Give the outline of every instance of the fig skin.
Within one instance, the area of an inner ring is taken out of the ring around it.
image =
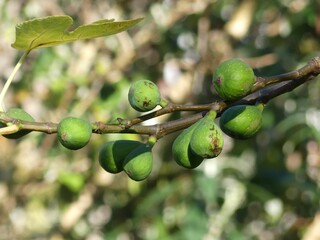
[[[199,125],[195,129],[190,140],[190,146],[193,152],[199,156],[206,158],[212,158],[216,157],[221,153],[224,143],[223,134],[221,130],[218,125],[214,122],[216,115],[215,111],[210,111],[204,118],[199,121]]]
[[[228,101],[232,101],[238,99],[247,95],[250,91],[255,81],[255,77],[254,73],[252,69],[248,64],[241,60],[236,58],[237,59],[230,59],[219,64],[213,75],[213,84],[216,91],[221,98]]]
[[[236,139],[248,139],[252,137],[260,130],[262,123],[262,115],[263,105],[256,106],[248,105],[237,105],[232,107],[231,107],[224,111],[221,116],[219,124],[223,132],[229,136]]]
[[[35,121],[33,117],[21,108],[11,108],[6,111],[6,115],[12,118],[24,121],[34,122]],[[5,138],[12,139],[17,139],[22,137],[31,132],[30,130],[21,130],[15,133],[3,135]],[[0,128],[8,126],[5,124],[0,122]]]
[[[135,82],[134,82],[129,89],[128,98],[130,104],[134,109],[138,111],[143,112],[149,111],[153,109],[158,105],[159,105],[161,101],[161,97],[160,92],[156,84],[148,80],[140,80]]]
[[[102,168],[106,171],[110,173],[118,173],[122,171],[123,169],[123,163],[126,156],[136,148],[144,143],[140,143],[142,142],[131,140],[117,140],[115,141],[111,141],[104,144],[101,149],[99,153],[99,162]]]
[[[57,127],[58,131],[57,133],[59,142],[65,147],[71,150],[77,150],[84,147],[90,140],[92,133],[92,126],[90,123],[83,119],[74,117],[67,117],[60,121],[60,122]]]
[[[203,157],[199,156],[192,151],[190,147],[190,143],[191,137],[194,131],[199,124],[200,120],[199,121],[193,124],[189,127],[183,130],[178,136],[173,143],[172,147],[172,151],[173,157],[177,164],[188,169],[193,169],[197,167],[202,163],[203,159]]]
[[[139,146],[126,156],[126,157],[123,163],[123,168],[125,172],[129,177],[130,178],[135,181],[141,181],[147,178],[150,174],[152,170],[153,163],[152,148],[150,145],[144,144],[140,146]]]

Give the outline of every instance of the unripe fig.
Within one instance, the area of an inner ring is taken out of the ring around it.
[[[130,105],[136,110],[142,112],[149,111],[153,109],[158,105],[160,104],[161,100],[161,96],[158,88],[157,85],[152,82],[148,80],[140,80],[135,82],[134,82],[129,89],[128,98]]]
[[[57,133],[59,142],[65,147],[72,150],[76,150],[81,148],[85,146],[89,141],[91,137],[92,133],[92,125],[88,122],[85,120],[79,118],[71,117],[65,117],[58,125],[58,131]]]
[[[199,156],[192,151],[190,147],[190,140],[193,133],[196,128],[199,124],[200,120],[187,128],[180,133],[173,143],[172,148],[173,157],[174,159],[179,165],[189,169],[192,169],[197,167],[202,163],[203,159],[203,157]]]
[[[212,158],[217,156],[221,153],[223,146],[224,141],[222,132],[218,125],[216,125],[214,121],[216,116],[216,112],[210,111],[204,118],[199,121],[199,125],[195,129],[190,140],[190,146],[193,152],[198,155],[204,158]]]
[[[244,96],[249,93],[255,81],[255,76],[253,71],[251,67],[246,63],[239,59],[230,59],[220,64],[215,71],[213,77],[213,85],[219,96],[225,100],[235,100],[240,98]]]
[[[142,145],[142,143],[138,141],[128,140],[118,140],[114,141],[111,141],[104,144],[101,149],[99,153],[99,162],[102,168],[106,171],[110,173],[118,173],[122,171],[123,169],[123,162],[126,156],[136,148],[141,145]]]
[[[223,132],[233,138],[238,139],[247,139],[251,137],[257,133],[261,127],[262,123],[262,114],[263,106],[264,105],[260,104],[256,106],[246,105],[239,105],[233,106],[229,108],[223,112],[220,118],[220,126]]]
[[[18,108],[11,108],[6,111],[6,115],[12,118],[20,120],[25,121],[33,122],[34,121],[33,117],[26,112],[22,109]],[[5,137],[9,139],[17,139],[29,133],[31,131],[27,130],[21,130],[15,133],[3,135]],[[0,128],[7,126],[6,124],[0,122]]]
[[[126,156],[126,157],[123,163],[123,168],[126,173],[132,180],[139,181],[143,180],[149,176],[152,170],[153,162],[153,158],[151,150],[153,148],[149,145],[145,144],[139,146]]]

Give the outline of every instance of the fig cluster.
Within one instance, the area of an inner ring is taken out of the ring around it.
[[[204,159],[217,157],[221,152],[223,147],[224,141],[222,132],[218,125],[215,122],[216,112],[210,111],[206,116],[186,129],[177,137],[173,143],[172,148],[173,157],[176,162],[181,166],[190,169],[196,168],[201,164]]]
[[[153,163],[152,146],[149,144],[145,144],[139,141],[131,140],[118,140],[114,141],[106,142],[101,148],[99,154],[99,162],[101,167],[107,172],[115,174],[123,171],[127,174],[130,179],[137,181],[141,181],[147,178],[150,174],[152,170]]]
[[[216,112],[211,111],[203,118],[181,132],[174,141],[172,147],[172,155],[177,164],[188,169],[193,169],[197,167],[202,163],[204,159],[213,158],[217,157],[222,152],[224,141],[224,134],[225,134],[235,139],[240,139],[242,140],[251,138],[259,131],[262,125],[262,120],[263,104],[259,104],[255,105],[238,105],[230,107],[221,114],[219,121],[219,127],[215,122]]]
[[[154,143],[143,143],[139,141],[131,140],[118,140],[106,142],[99,151],[99,164],[106,172],[114,174],[125,172],[129,178],[135,181],[141,181],[147,178],[151,174],[153,163],[152,147]],[[128,94],[128,100],[131,107],[137,111],[142,112],[146,112],[152,110],[159,105],[161,105],[161,95],[157,85],[149,80],[139,80],[131,84]]]
[[[262,123],[263,104],[259,103],[255,105],[230,105],[222,112],[219,121],[219,127],[215,122],[216,112],[210,111],[206,116],[181,132],[174,141],[172,147],[172,154],[174,159],[179,165],[188,169],[192,169],[197,167],[202,163],[204,159],[217,157],[222,151],[224,140],[223,141],[224,134],[236,139],[248,139],[254,136],[260,130]],[[244,97],[250,93],[255,81],[255,76],[251,67],[246,63],[240,59],[230,59],[220,64],[215,71],[213,75],[213,86],[218,94],[226,103],[237,100]]]

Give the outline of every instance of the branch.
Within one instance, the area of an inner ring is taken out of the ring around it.
[[[311,77],[316,77],[320,72],[320,56],[317,56],[311,60],[303,67],[297,70],[291,72],[278,75],[269,77],[261,78],[263,77],[257,77],[254,85],[251,91],[252,92],[254,92],[267,86],[272,84],[281,82],[289,80],[294,80],[305,79]]]
[[[223,111],[232,106],[243,104],[252,105],[260,102],[265,104],[275,97],[291,91],[308,81],[315,79],[320,73],[320,57],[315,57],[306,65],[298,70],[270,77],[257,77],[253,88],[250,94],[239,100],[233,102],[217,101],[209,104],[193,105],[181,105],[172,103],[168,103],[165,107],[147,114],[131,119],[126,119],[118,118],[118,124],[107,124],[100,122],[96,122],[92,124],[93,128],[93,133],[99,134],[116,133],[127,133],[153,135],[159,139],[160,138],[171,133],[184,129],[196,122],[204,116],[206,112],[213,110],[217,112],[217,117],[219,117]],[[4,112],[0,112],[0,122],[5,123],[8,125],[16,125],[18,130],[29,130],[47,133],[48,134],[57,133],[57,123],[45,122],[32,122],[22,121],[8,117]],[[182,111],[191,111],[196,113],[179,119],[159,124],[144,126],[138,124],[150,119],[175,112],[180,112]],[[7,134],[12,132],[14,128],[7,128],[0,128],[0,134]]]

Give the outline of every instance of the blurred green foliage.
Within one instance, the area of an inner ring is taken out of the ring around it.
[[[245,141],[234,140],[226,137],[223,153],[217,159],[207,159],[197,170],[184,170],[172,160],[171,145],[177,134],[169,135],[159,141],[154,150],[155,163],[151,177],[139,184],[130,180],[124,174],[110,175],[102,170],[98,163],[98,152],[103,142],[118,139],[129,139],[142,140],[141,136],[125,134],[94,135],[88,146],[78,151],[70,151],[59,145],[55,135],[32,133],[17,142],[0,137],[0,239],[118,239],[256,239],[260,240],[279,239],[315,239],[313,234],[319,223],[317,213],[319,204],[320,162],[320,82],[316,79],[293,91],[272,100],[265,108],[263,127],[256,137]],[[13,1],[0,1],[1,34],[0,47],[1,85],[5,81],[21,53],[9,47],[14,39],[14,25],[30,18],[61,14],[70,15],[78,25],[105,18],[126,19],[145,17],[142,23],[126,32],[105,38],[83,41],[32,52],[12,86],[6,100],[7,107],[20,106],[32,115],[36,120],[57,122],[67,116],[83,117],[91,121],[111,122],[118,117],[129,118],[139,115],[128,105],[127,94],[131,82],[141,79],[149,79],[157,83],[164,98],[177,103],[206,103],[216,100],[217,96],[212,87],[212,72],[222,60],[234,57],[242,58],[253,66],[256,76],[269,76],[297,69],[319,53],[320,20],[319,5],[316,0],[270,1],[233,0],[221,1],[198,0],[158,1],[57,1]],[[177,118],[180,113],[151,120],[150,124]]]

